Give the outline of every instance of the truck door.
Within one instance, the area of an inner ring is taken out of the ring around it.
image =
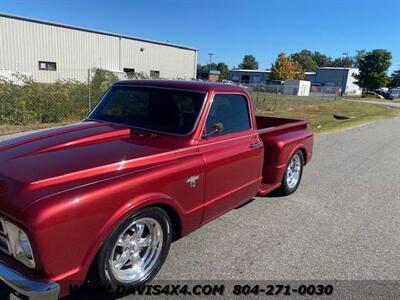
[[[206,120],[203,136],[199,144],[199,148],[205,163],[206,171],[205,204],[203,224],[215,218],[227,211],[238,206],[248,200],[256,194],[261,182],[263,158],[263,145],[257,133],[251,117],[249,99],[241,94],[220,94],[216,93]]]

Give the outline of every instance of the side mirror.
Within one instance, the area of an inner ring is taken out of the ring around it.
[[[221,134],[223,131],[223,124],[221,122],[217,122],[212,125],[213,133],[212,131],[211,135],[217,134]]]
[[[220,134],[223,132],[223,124],[220,122],[216,122],[212,124],[212,131],[208,133],[207,134],[204,130],[204,134],[203,132],[202,137],[203,138],[207,139],[209,137]]]

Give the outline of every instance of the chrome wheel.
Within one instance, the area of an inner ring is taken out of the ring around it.
[[[287,184],[290,189],[294,188],[298,184],[301,173],[302,164],[300,156],[296,153],[297,154],[294,154],[288,165],[287,170],[286,182]]]
[[[163,231],[159,222],[152,218],[146,217],[133,221],[123,232],[118,238],[109,259],[109,266],[114,277],[119,281],[123,283],[131,283],[145,278],[151,271],[158,259],[162,250],[163,244]]]

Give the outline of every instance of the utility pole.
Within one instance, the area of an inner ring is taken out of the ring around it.
[[[346,74],[348,76],[347,72],[349,71],[347,69],[343,69],[342,81],[341,96],[343,97],[345,95],[347,84],[347,79],[345,77]],[[344,56],[346,56],[346,58],[350,57],[348,52],[345,52],[341,54]]]
[[[209,57],[209,71],[211,69],[212,57],[214,54],[215,53],[208,53]]]

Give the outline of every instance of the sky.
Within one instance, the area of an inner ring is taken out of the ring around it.
[[[193,47],[199,50],[198,63],[207,64],[209,60],[208,53],[213,53],[212,62],[224,61],[231,67],[237,66],[246,54],[255,55],[261,69],[269,68],[281,51],[288,54],[307,49],[320,52],[335,58],[347,53],[355,56],[356,50],[382,48],[390,50],[393,55],[391,71],[400,68],[400,0],[241,0],[147,0],[143,1],[135,0],[96,0],[38,0],[34,1],[24,0],[0,0],[0,12],[47,20],[66,24],[135,36]]]

